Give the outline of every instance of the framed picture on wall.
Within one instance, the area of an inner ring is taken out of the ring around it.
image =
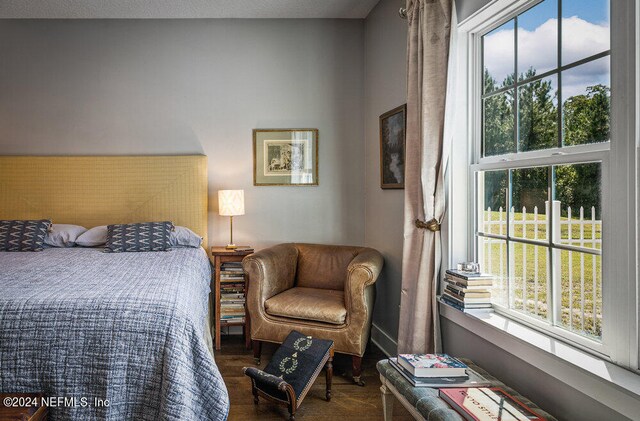
[[[381,189],[404,189],[405,141],[406,113],[406,103],[385,113],[379,117],[380,133],[380,167]]]
[[[253,129],[254,171],[254,186],[318,186],[318,129]]]

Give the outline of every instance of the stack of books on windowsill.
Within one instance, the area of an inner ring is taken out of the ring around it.
[[[397,358],[390,358],[389,363],[394,368],[414,387],[429,387],[433,388],[448,387],[479,387],[488,385],[489,383],[485,378],[468,367],[460,361],[445,354],[399,354]]]
[[[245,282],[244,274],[241,262],[226,262],[221,265],[220,276],[220,318],[222,323],[245,323],[245,303],[246,299]]]
[[[447,270],[445,274],[445,288],[443,293],[440,298],[442,302],[462,311],[471,310],[486,310],[492,308],[491,301],[491,293],[490,289],[493,282],[493,276],[489,274],[459,271],[457,270]]]

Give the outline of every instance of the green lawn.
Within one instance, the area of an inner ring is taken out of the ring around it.
[[[560,264],[562,315],[562,327],[592,336],[601,337],[602,292],[601,285],[601,257],[591,254],[561,250],[557,252]],[[547,320],[549,308],[547,283],[549,260],[547,247],[513,242],[511,249],[511,260],[513,265],[511,286],[512,290],[511,308],[542,318]],[[494,288],[494,298],[505,306],[509,302],[506,284],[507,267],[508,265],[505,241],[480,238],[480,244],[483,249],[483,261],[480,262],[482,270],[494,273],[498,279]],[[546,225],[527,224],[525,231],[519,222],[523,217],[523,213],[515,213],[513,236],[542,240],[547,238]],[[601,238],[601,224],[595,223],[595,236],[593,235],[591,221],[583,226],[584,247],[600,249],[601,245],[589,240]],[[506,218],[506,213],[490,212],[491,220],[497,222]],[[571,230],[571,239],[580,239],[580,227],[574,224]],[[567,224],[561,224],[561,237],[565,240],[569,238],[569,229]],[[500,234],[500,228],[496,222],[489,231],[494,234]],[[527,213],[526,220],[534,222],[534,213]],[[537,215],[539,221],[546,221],[546,215]],[[502,222],[502,235],[506,234],[506,224]],[[500,272],[502,248],[502,275]],[[568,218],[560,218],[565,223]],[[577,241],[572,245],[581,245]],[[570,312],[570,301],[573,305]],[[581,316],[584,307],[584,318]]]

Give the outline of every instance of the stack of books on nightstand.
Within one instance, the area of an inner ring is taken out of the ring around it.
[[[245,281],[244,274],[241,262],[226,262],[221,264],[220,277],[220,318],[222,323],[245,323]]]
[[[468,310],[491,309],[491,294],[490,289],[493,282],[493,276],[489,274],[459,271],[457,270],[447,270],[445,276],[445,289],[441,297],[441,301],[462,311]]]

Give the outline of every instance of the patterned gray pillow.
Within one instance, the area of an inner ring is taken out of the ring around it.
[[[128,224],[107,225],[107,239],[104,252],[138,252],[161,251],[166,251],[171,250],[170,237],[174,227],[173,223],[168,221],[162,222],[151,222]]]
[[[51,220],[0,220],[0,251],[43,251],[44,240],[51,225]]]

